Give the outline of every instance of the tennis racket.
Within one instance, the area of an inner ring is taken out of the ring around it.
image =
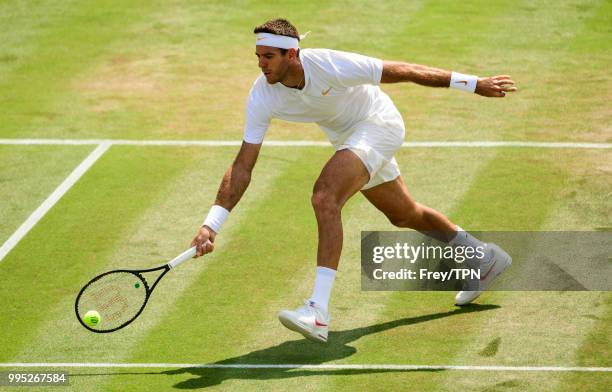
[[[155,268],[139,270],[131,270],[123,269],[106,272],[93,278],[80,291],[75,302],[75,310],[77,318],[81,325],[90,331],[98,333],[109,333],[125,327],[135,320],[143,311],[155,287],[167,272],[193,257],[196,253],[196,247],[194,246],[163,265]],[[84,319],[86,313],[92,311],[98,312],[99,316],[97,323],[86,323]],[[158,277],[154,280],[147,280],[146,275],[155,275],[150,278]]]

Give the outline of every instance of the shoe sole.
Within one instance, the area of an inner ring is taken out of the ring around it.
[[[290,330],[297,332],[303,335],[307,339],[319,343],[327,343],[327,338],[320,335],[312,335],[310,331],[307,326],[306,326],[298,320],[294,319],[290,314],[284,312],[280,312],[278,317],[281,324]]]
[[[492,274],[491,279],[487,285],[483,290],[479,290],[475,296],[464,302],[459,303],[455,302],[455,305],[460,306],[468,305],[478,298],[491,284],[495,279],[509,267],[512,263],[512,259],[505,251],[495,244],[491,244],[496,254],[501,256],[500,260],[496,262],[501,264],[501,268],[489,272]],[[496,267],[494,265],[492,268]]]

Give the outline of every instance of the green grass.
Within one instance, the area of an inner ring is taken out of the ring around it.
[[[0,201],[0,216],[2,216],[2,224],[0,228],[0,239],[3,243],[70,173],[87,154],[91,151],[93,147],[25,146],[12,146],[0,145]]]
[[[332,329],[328,346],[314,345],[279,326],[276,311],[295,306],[311,292],[316,251],[316,224],[310,205],[310,191],[332,149],[264,147],[250,188],[219,236],[215,254],[183,265],[163,279],[142,317],[123,331],[103,336],[90,334],[76,323],[72,309],[75,293],[93,275],[112,268],[153,266],[185,249],[215,196],[220,179],[238,149],[113,146],[34,228],[0,264],[0,362],[10,362],[340,363],[611,366],[611,295],[597,292],[559,293],[490,292],[464,311],[452,306],[452,293],[361,292],[358,245],[361,230],[389,230],[393,227],[359,194],[344,209],[345,245],[331,303]],[[252,27],[268,18],[285,15],[303,31],[312,30],[303,47],[327,47],[483,74],[510,73],[521,91],[503,100],[490,100],[457,92],[406,85],[383,86],[405,117],[409,140],[463,140],[612,141],[608,99],[612,3],[608,1],[475,1],[285,2],[106,2],[5,1],[0,6],[0,138],[241,139],[246,94],[258,71],[252,51]],[[501,149],[404,149],[397,155],[407,186],[418,200],[442,211],[468,230],[607,230],[611,227],[610,184],[611,161],[609,150]],[[422,391],[607,390],[612,381],[608,374],[435,371],[136,369],[70,369],[72,390],[156,390],[202,388],[229,390],[396,390],[408,387]],[[20,146],[0,145],[0,236],[3,242],[93,148],[89,146]],[[269,132],[268,139],[324,140],[316,126],[276,121]]]
[[[610,141],[612,136],[607,120],[609,113],[605,92],[612,88],[612,80],[605,70],[610,61],[610,2],[596,0],[577,2],[531,1],[461,2],[430,1],[402,2],[380,2],[375,6],[351,6],[346,2],[295,4],[267,4],[263,2],[225,2],[221,4],[194,2],[130,2],[129,6],[108,1],[90,3],[40,2],[36,8],[37,23],[28,23],[30,9],[6,2],[5,33],[8,41],[0,49],[0,70],[4,70],[0,85],[5,137],[72,137],[234,139],[241,137],[245,97],[258,71],[252,51],[251,27],[273,15],[285,15],[303,29],[314,31],[303,43],[303,47],[327,47],[356,51],[374,56],[422,63],[482,74],[509,73],[516,79],[521,92],[504,100],[486,100],[486,111],[481,110],[486,99],[453,92],[403,85],[385,87],[407,119],[410,140],[512,139]],[[269,137],[321,139],[322,135],[314,126],[275,124]],[[215,29],[223,29],[224,34],[214,34]]]
[[[232,149],[205,149],[113,147],[1,265],[12,274],[1,274],[3,287],[9,288],[4,323],[12,327],[3,361],[92,361],[91,347],[97,347],[95,361],[258,363],[329,363],[371,363],[571,365],[577,352],[590,349],[589,364],[603,366],[610,356],[597,321],[590,317],[572,318],[576,308],[599,319],[606,316],[609,306],[589,302],[603,297],[596,293],[565,294],[543,293],[529,298],[521,293],[488,293],[478,306],[465,312],[454,310],[450,293],[368,293],[359,291],[359,230],[385,228],[384,219],[359,196],[351,202],[346,211],[347,243],[332,306],[335,318],[333,340],[326,348],[311,344],[278,327],[274,312],[308,294],[315,248],[314,220],[308,207],[309,189],[328,153],[326,149],[265,149],[252,190],[232,217],[232,225],[217,252],[206,259],[185,265],[166,278],[137,326],[108,336],[91,335],[74,322],[71,309],[74,291],[95,272],[114,267],[151,265],[182,249],[199,217],[190,213],[192,206],[214,196],[214,186],[224,169],[223,159],[231,159]],[[453,158],[466,165],[456,165],[449,159],[438,167],[437,182],[420,184],[422,177],[414,182],[427,192],[419,197],[424,201],[435,200],[441,190],[458,176],[469,183],[456,200],[451,195],[443,209],[461,205],[471,189],[488,183],[475,173],[469,150],[402,151],[398,157],[406,175],[427,171],[426,155],[434,159]],[[213,385],[218,382],[241,388],[256,379],[272,388],[286,388],[312,372],[268,371],[237,371],[173,370],[162,380],[180,385]],[[440,382],[473,383],[471,372],[460,375],[452,372],[447,375],[403,374],[381,382],[389,385],[414,376],[423,387],[435,389]],[[329,372],[306,377],[312,387],[343,387],[373,372]],[[515,150],[483,151],[499,165],[520,168],[524,157]],[[67,268],[66,274],[50,274],[25,288],[10,287],[28,280],[24,275],[36,267],[41,278],[50,266],[44,260],[53,260],[52,268]],[[530,172],[517,170],[505,186],[533,187]],[[119,390],[127,378],[96,376],[99,389]],[[490,229],[537,229],[524,224],[520,215]],[[488,211],[472,200],[474,225],[486,223]],[[541,373],[521,375],[519,386],[536,388]],[[556,153],[540,150],[538,166],[555,165]],[[32,252],[27,245],[48,237],[54,245]],[[581,347],[585,335],[571,332],[578,326],[594,333],[591,344]],[[193,174],[191,167],[217,161],[208,173]],[[529,335],[522,330],[496,331],[495,325],[529,327]],[[484,356],[480,354],[493,341],[498,339],[496,355]],[[202,185],[202,192],[180,193],[194,182]],[[587,192],[601,180],[591,178],[581,185]],[[67,212],[87,218],[74,222],[65,220]],[[90,383],[93,376],[73,378],[75,383]],[[193,373],[200,378],[190,382],[180,376]],[[491,385],[496,379],[479,379],[482,385]],[[560,376],[546,375],[550,382],[559,382]],[[577,163],[583,159],[576,152],[570,156]],[[276,233],[279,226],[286,227],[282,238]],[[132,375],[138,384],[148,376]],[[557,182],[561,181],[567,175],[559,171]],[[155,172],[154,176],[142,176],[142,171]],[[40,313],[55,315],[41,320]],[[530,348],[517,353],[515,346]],[[373,374],[371,383],[383,377]],[[96,374],[122,373],[108,370]],[[542,317],[553,324],[541,324]],[[513,378],[499,373],[499,379]],[[149,377],[157,385],[159,377]],[[96,244],[94,250],[84,242]],[[62,253],[73,256],[60,259]]]

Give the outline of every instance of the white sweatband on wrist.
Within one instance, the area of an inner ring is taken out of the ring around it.
[[[229,215],[229,211],[221,206],[217,205],[213,205],[204,221],[203,225],[205,225],[209,227],[215,231],[215,233],[219,233],[221,227]]]
[[[449,87],[469,92],[475,92],[476,87],[478,79],[478,77],[474,75],[467,75],[452,71],[451,76],[451,81]]]

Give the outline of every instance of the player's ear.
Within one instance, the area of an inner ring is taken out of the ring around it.
[[[288,49],[288,53],[290,61],[291,60],[293,60],[297,58],[297,49],[293,48],[289,48],[291,49]]]

